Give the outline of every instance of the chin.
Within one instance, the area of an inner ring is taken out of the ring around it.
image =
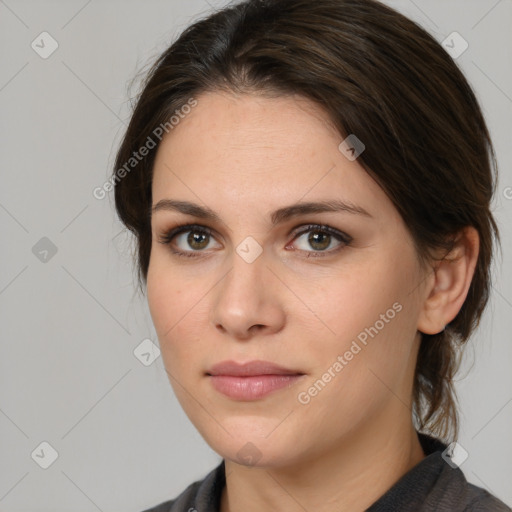
[[[282,419],[272,418],[260,418],[259,422],[253,417],[242,418],[238,417],[235,421],[225,421],[221,423],[227,431],[220,428],[213,433],[209,428],[208,432],[200,431],[201,435],[212,449],[222,457],[241,465],[249,467],[275,467],[293,464],[292,455],[297,455],[296,451],[300,443],[298,435],[296,440],[286,429],[282,428],[278,435],[279,427],[275,429]]]

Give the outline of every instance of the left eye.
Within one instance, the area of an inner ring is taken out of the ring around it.
[[[332,228],[319,226],[309,226],[307,229],[297,234],[293,241],[299,250],[307,252],[334,252],[340,246],[347,245],[351,240],[349,236],[334,230]],[[332,244],[337,241],[338,243],[333,250]],[[296,243],[302,239],[301,244]],[[310,251],[310,247],[314,249],[314,251]],[[287,248],[291,246],[288,245]]]

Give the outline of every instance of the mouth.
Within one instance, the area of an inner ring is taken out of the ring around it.
[[[241,364],[231,361],[225,361],[215,365],[205,373],[214,388],[219,392],[232,399],[244,401],[250,401],[260,399],[278,390],[289,387],[306,375],[304,372],[283,367],[267,361],[258,361],[260,360]]]
[[[211,369],[206,372],[206,375],[213,376],[226,376],[247,377],[267,375],[304,375],[304,372],[298,370],[290,369],[280,366],[268,361],[256,360],[243,363],[238,363],[234,361],[223,361],[212,366]]]

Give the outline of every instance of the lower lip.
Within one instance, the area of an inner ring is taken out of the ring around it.
[[[212,384],[215,389],[221,393],[233,399],[246,400],[255,400],[262,398],[275,391],[291,385],[305,375],[263,375],[243,377],[235,376],[215,375],[217,376],[209,376]]]

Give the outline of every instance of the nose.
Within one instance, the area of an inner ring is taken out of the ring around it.
[[[265,335],[279,332],[284,326],[286,318],[282,300],[283,296],[282,285],[268,266],[267,259],[264,252],[255,260],[250,263],[246,261],[234,251],[231,260],[231,268],[214,290],[213,301],[211,312],[211,321],[216,328],[224,334],[238,340],[249,340],[256,334]]]

